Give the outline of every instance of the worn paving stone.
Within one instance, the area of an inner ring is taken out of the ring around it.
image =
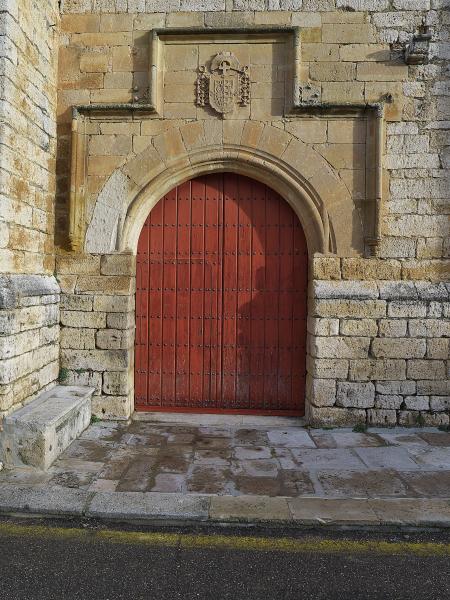
[[[296,490],[289,490],[288,488],[284,488],[280,479],[268,477],[260,477],[238,476],[235,478],[236,490],[243,495],[264,495],[272,497],[290,495],[288,496],[296,495]]]
[[[117,491],[144,491],[148,489],[153,477],[153,472],[152,470],[155,464],[156,459],[152,457],[142,457],[131,462],[129,467],[119,481],[116,487]]]
[[[384,445],[384,442],[377,436],[370,434],[350,432],[332,432],[322,433],[312,432],[311,435],[318,448],[341,448],[364,447],[376,447]]]
[[[88,500],[92,496],[89,492],[82,490],[50,486],[20,486],[7,485],[0,487],[0,512],[6,513],[16,511],[34,513],[44,513],[58,515],[82,515]]]
[[[368,468],[377,469],[384,469],[389,468],[403,471],[416,470],[421,468],[405,448],[383,447],[379,448],[355,448],[354,451],[363,461]]]
[[[119,482],[118,480],[101,479],[97,479],[88,487],[89,491],[115,491]]]
[[[315,491],[313,483],[308,473],[303,471],[293,469],[291,470],[284,470],[280,472],[280,477],[282,482],[283,490],[291,490],[297,493],[286,493],[282,495],[293,496],[313,495]]]
[[[149,491],[155,492],[176,493],[181,493],[185,489],[186,485],[186,480],[185,476],[177,474],[169,473],[161,473],[156,475],[154,480],[154,484],[151,486]]]
[[[363,462],[349,449],[315,449],[317,450],[292,448],[291,450],[297,465],[309,470],[341,469],[346,470],[365,470],[366,468]]]
[[[125,492],[121,494],[113,492],[97,492],[93,497],[86,512],[88,516],[96,517],[121,518],[182,518],[203,520],[208,517],[209,499],[199,496],[169,493],[169,494],[153,492]]]
[[[288,505],[294,520],[306,524],[330,524],[343,525],[357,521],[361,524],[373,525],[379,523],[379,517],[366,499],[362,499],[296,498],[288,499]]]
[[[430,447],[425,448],[414,448],[410,449],[411,454],[413,454],[415,460],[419,465],[431,468],[450,470],[450,447],[440,447],[436,448]]]
[[[325,471],[317,473],[317,477],[326,495],[333,497],[405,497],[411,494],[407,487],[402,481],[395,471],[386,469],[377,471]]]
[[[268,439],[266,431],[261,430],[257,429],[239,429],[235,431],[234,440],[235,446],[258,445],[262,446],[268,444]]]
[[[278,476],[279,466],[276,460],[272,459],[260,459],[258,460],[235,460],[232,466],[232,471],[238,475],[253,477],[274,477]]]
[[[414,472],[402,473],[401,476],[402,480],[419,496],[428,497],[431,495],[434,497],[450,498],[450,471],[443,472],[427,471],[425,472]]]
[[[270,445],[277,446],[284,446],[298,448],[315,448],[316,446],[308,431],[297,428],[289,428],[287,429],[269,429],[267,434]]]
[[[187,477],[186,488],[189,492],[212,494],[225,494],[230,493],[234,486],[230,483],[231,477],[230,469],[211,465],[203,465],[193,469],[191,474]]]
[[[272,454],[270,448],[262,446],[248,446],[246,447],[235,447],[233,452],[234,458],[238,460],[255,459],[260,459],[271,458]]]
[[[254,521],[291,521],[291,516],[286,498],[275,498],[255,495],[257,496],[234,497],[226,496],[212,497],[210,507],[209,515],[211,519],[243,522]]]
[[[368,500],[369,505],[376,514],[382,524],[392,525],[429,526],[444,526],[449,527],[450,519],[450,503],[449,499],[424,499],[420,498],[408,499],[402,499],[374,499]]]
[[[231,450],[196,450],[194,454],[194,466],[203,465],[203,464],[208,465],[210,464],[218,466],[229,466],[231,457]]]
[[[441,433],[427,432],[418,434],[420,438],[422,438],[429,444],[433,446],[437,446],[450,447],[450,433],[443,432]]]
[[[212,438],[214,437],[204,437],[202,438],[198,437],[194,446],[198,449],[225,449],[231,447],[231,439],[224,437]]]
[[[414,433],[394,433],[384,432],[376,434],[385,441],[388,445],[409,447],[410,446],[428,446],[427,442],[418,435]]]

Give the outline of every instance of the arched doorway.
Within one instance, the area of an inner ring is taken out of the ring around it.
[[[137,252],[135,374],[135,410],[153,410],[300,415],[304,413],[306,337],[307,249],[305,237],[298,218],[288,203],[268,186],[244,176],[231,173],[214,173],[185,182],[164,196],[150,212],[140,234]]]

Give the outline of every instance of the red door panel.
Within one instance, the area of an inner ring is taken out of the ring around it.
[[[149,215],[142,230],[137,250],[135,388],[137,410],[162,410],[300,415],[304,413],[306,337],[307,249],[304,234],[296,215],[284,199],[268,187],[246,177],[227,173],[204,176],[182,184],[161,199]]]

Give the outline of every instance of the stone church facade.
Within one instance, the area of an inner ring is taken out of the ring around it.
[[[0,0],[1,33],[0,218],[0,417],[10,415],[57,384],[93,387],[92,412],[105,419],[127,419],[135,405],[135,279],[139,236],[149,214],[161,198],[184,182],[213,173],[233,173],[261,182],[281,196],[296,213],[307,241],[309,290],[305,296],[305,419],[310,425],[436,426],[449,424],[449,195],[449,4],[444,0],[54,0]]]

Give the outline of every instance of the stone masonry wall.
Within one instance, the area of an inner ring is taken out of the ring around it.
[[[309,339],[308,378],[309,419],[311,423],[348,425],[359,423],[375,426],[391,426],[448,425],[450,410],[450,383],[448,376],[450,365],[450,284],[402,279],[408,272],[403,271],[400,261],[367,261],[356,259],[323,258],[315,261],[316,278],[311,289],[308,325]]]
[[[448,77],[450,46],[448,39],[449,11],[445,0],[173,0],[63,0],[62,11],[59,86],[59,151],[58,230],[67,230],[71,107],[78,104],[143,101],[148,82],[149,31],[156,27],[199,27],[210,32],[216,27],[300,26],[301,48],[301,81],[317,87],[322,102],[347,103],[387,102],[385,106],[384,191],[380,243],[377,260],[346,255],[313,258],[309,306],[307,416],[312,424],[447,425],[450,413],[449,362],[449,259],[449,149],[450,107]],[[98,415],[126,417],[132,409],[133,393],[130,384],[133,367],[134,288],[133,267],[123,256],[64,256],[58,262],[58,277],[63,293],[61,361],[69,383],[93,383],[97,388],[94,411]],[[176,80],[183,73],[178,102],[174,102],[169,112],[143,119],[133,115],[86,119],[87,153],[86,205],[89,222],[100,190],[112,173],[150,146],[154,137],[169,128],[204,119],[210,132],[218,118],[194,107],[195,65],[187,68],[175,67],[168,92],[177,99]],[[358,134],[360,122],[286,116],[273,96],[262,111],[260,101],[244,117],[289,132],[321,154],[356,203],[365,199],[366,186],[360,155],[367,140]],[[429,65],[405,65],[403,51],[422,21],[432,26]],[[257,99],[262,83],[275,83],[278,69],[255,69],[251,92]],[[273,84],[264,88],[269,93],[277,88]]]
[[[104,418],[128,418],[133,409],[132,371],[133,367],[135,259],[130,255],[75,255],[57,257],[58,277],[62,292],[61,301],[61,382],[68,385],[85,385],[95,388],[92,404],[92,413]]]
[[[59,288],[54,277],[54,214],[56,135],[56,70],[59,14],[57,0],[0,0],[0,418],[34,397],[41,390],[52,384],[58,376]]]

